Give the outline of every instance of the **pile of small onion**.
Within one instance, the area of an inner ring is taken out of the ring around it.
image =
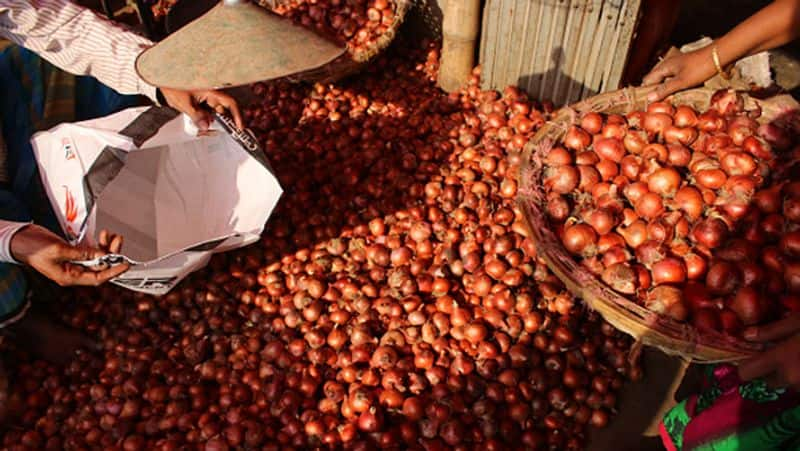
[[[467,90],[449,96],[434,88],[438,54],[435,48],[380,57],[370,73],[342,85],[305,87],[275,83],[252,88],[263,101],[246,112],[247,120],[260,137],[286,192],[259,245],[216,256],[206,269],[195,274],[161,299],[112,287],[70,291],[57,308],[67,323],[102,341],[102,352],[84,352],[63,369],[16,354],[11,358],[13,426],[4,431],[1,443],[10,449],[207,449],[417,449],[422,450],[583,449],[588,427],[605,427],[616,406],[616,395],[627,378],[641,378],[640,368],[629,361],[630,339],[578,305],[537,256],[514,205],[517,152],[543,121],[543,111],[513,87],[498,94],[477,89],[478,71]]]
[[[392,0],[262,0],[260,4],[271,9],[276,14],[287,17],[296,23],[330,37],[346,45],[351,55],[375,48],[379,38],[392,28],[396,20],[397,4]],[[178,0],[151,0],[151,10],[156,19],[163,19]]]
[[[397,19],[395,15],[397,9],[395,0],[293,0],[289,1],[279,1],[273,11],[278,14],[288,17],[297,23],[303,26],[333,37],[346,44],[350,53],[358,53],[375,47],[378,39],[390,29]]]
[[[567,250],[581,259],[583,264],[616,291],[633,297],[649,308],[680,321],[691,321],[696,327],[736,334],[745,326],[760,324],[779,317],[786,307],[797,311],[800,276],[795,258],[800,256],[794,222],[797,186],[780,183],[774,172],[778,155],[792,145],[789,131],[773,124],[761,126],[755,121],[761,111],[744,111],[742,97],[731,91],[719,91],[713,96],[709,110],[701,113],[688,106],[657,102],[626,116],[586,113],[566,134],[562,144],[553,148],[546,157],[544,176],[548,214]]]

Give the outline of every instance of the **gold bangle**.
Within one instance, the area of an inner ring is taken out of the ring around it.
[[[712,46],[712,59],[719,75],[725,80],[730,80],[730,75],[724,71],[721,65],[716,45]]]

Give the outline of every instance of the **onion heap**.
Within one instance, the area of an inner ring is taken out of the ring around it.
[[[396,2],[392,0],[292,0],[279,3],[273,10],[277,14],[290,18],[295,22],[307,28],[313,29],[325,35],[331,36],[340,42],[346,44],[350,53],[355,54],[375,47],[378,39],[390,29],[397,19],[395,15],[397,9]]]
[[[270,2],[265,0],[261,6],[275,4],[270,8],[274,13],[288,18],[300,25],[318,32],[346,45],[352,55],[375,47],[378,41],[395,23],[397,8],[395,0],[297,0]],[[151,10],[156,19],[163,19],[178,0],[156,0],[151,2]]]
[[[701,113],[688,106],[659,102],[625,116],[587,112],[567,131],[562,143],[553,148],[545,158],[544,177],[547,213],[566,250],[581,260],[582,264],[617,292],[635,299],[649,309],[679,321],[689,321],[698,328],[737,335],[744,326],[762,324],[780,317],[787,304],[794,305],[800,284],[795,284],[794,251],[795,228],[786,214],[796,202],[794,189],[785,192],[776,170],[780,155],[792,145],[790,129],[773,124],[761,126],[756,122],[761,110],[745,111],[742,96],[724,89],[713,94],[709,110]]]
[[[583,449],[588,428],[606,426],[617,404],[617,394],[626,379],[640,379],[642,370],[628,358],[632,340],[575,302],[537,256],[513,203],[517,184],[512,176],[523,146],[547,114],[513,87],[501,93],[480,91],[477,72],[466,90],[448,96],[435,87],[438,52],[432,45],[423,50],[390,52],[363,76],[339,85],[258,84],[252,88],[261,101],[245,113],[249,124],[259,136],[286,192],[258,244],[214,257],[208,267],[190,276],[169,294],[159,299],[110,286],[67,291],[57,308],[66,323],[102,340],[102,352],[83,352],[64,369],[33,360],[16,351],[10,359],[12,427],[3,431],[2,444],[9,449],[225,450],[230,449],[411,449],[416,450]]]

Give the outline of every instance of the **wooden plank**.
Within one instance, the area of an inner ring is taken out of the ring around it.
[[[494,83],[497,89],[502,89],[508,84],[509,76],[509,56],[513,40],[517,34],[513,27],[512,18],[517,7],[518,0],[503,0],[501,4],[501,8],[499,12],[499,36],[495,60],[496,74],[494,78]]]
[[[483,69],[483,88],[501,89],[510,84],[518,86],[537,99],[551,99],[557,104],[570,103],[618,85],[634,33],[641,0],[486,0],[483,18],[480,58]]]
[[[596,0],[592,0],[586,4],[582,12],[582,18],[580,30],[580,34],[577,38],[577,45],[572,63],[572,71],[575,75],[576,83],[570,86],[565,95],[566,103],[572,103],[581,99],[586,91],[587,71],[588,68],[586,62],[591,51],[592,44],[595,39],[595,33],[597,26],[599,15],[602,8],[602,3]]]
[[[562,40],[564,46],[561,67],[558,68],[557,76],[553,85],[554,99],[555,104],[565,104],[570,102],[567,96],[567,91],[573,83],[580,83],[580,70],[576,70],[574,66],[574,61],[579,49],[580,40],[579,39],[583,18],[583,14],[586,10],[585,6],[586,0],[572,0],[566,5],[567,11],[567,17]]]
[[[550,31],[553,23],[552,18],[555,12],[552,2],[544,1],[538,1],[541,9],[541,20],[539,24],[537,43],[537,54],[533,64],[531,84],[531,91],[534,97],[541,100],[542,98],[542,86],[544,82],[544,76],[551,66],[551,56],[549,48],[550,36]]]
[[[549,2],[552,12],[549,19],[547,39],[544,52],[547,62],[547,66],[543,74],[539,87],[539,98],[545,100],[552,99],[553,94],[552,88],[557,75],[562,68],[562,61],[564,53],[564,43],[562,39],[568,11],[562,2]]]
[[[496,47],[498,35],[497,30],[498,13],[499,3],[503,0],[487,0],[484,9],[484,13],[483,17],[479,61],[482,67],[482,85],[484,89],[494,89],[494,78],[496,71],[495,65]]]
[[[595,39],[587,66],[588,70],[585,84],[589,90],[585,95],[592,95],[599,92],[602,84],[602,77],[608,53],[608,40],[612,39],[614,32],[614,28],[619,11],[619,6],[615,6],[613,1],[604,0],[602,10],[599,14],[600,18]]]
[[[530,33],[530,11],[532,2],[523,0],[507,0],[515,4],[511,15],[511,21],[514,33],[510,36],[508,44],[508,52],[507,75],[502,86],[497,87],[502,88],[509,85],[519,85],[523,76],[522,69],[523,65],[530,57],[530,50],[520,43],[524,42]]]
[[[624,22],[625,10],[627,4],[626,0],[619,6],[618,13],[613,23],[613,27],[611,37],[607,45],[604,49],[604,54],[600,84],[600,92],[604,92],[607,91],[608,78],[613,67],[619,63],[615,60],[616,48],[619,44],[621,32],[620,25]]]
[[[530,54],[530,58],[525,65],[522,74],[525,79],[524,88],[531,96],[537,97],[536,88],[537,64],[541,61],[542,53],[540,46],[541,41],[545,9],[540,2],[532,1],[531,17],[535,25],[531,28],[531,32],[523,41],[529,43],[528,47]]]
[[[641,0],[627,0],[621,16],[621,21],[618,25],[619,33],[619,38],[614,48],[616,54],[610,59],[616,63],[611,67],[604,84],[603,91],[608,91],[618,89],[623,72],[628,60],[632,40],[638,23]]]

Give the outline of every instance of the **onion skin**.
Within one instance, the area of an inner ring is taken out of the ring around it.
[[[451,449],[506,449],[515,447],[583,449],[589,425],[606,426],[626,377],[642,377],[636,362],[627,361],[631,339],[582,307],[548,269],[524,225],[516,200],[522,149],[553,108],[531,101],[517,88],[491,93],[478,89],[478,69],[464,89],[450,96],[435,88],[438,49],[410,57],[401,48],[371,60],[376,70],[360,75],[356,83],[297,86],[281,82],[259,83],[252,88],[256,103],[243,114],[287,190],[258,243],[212,256],[208,264],[159,299],[112,286],[64,291],[57,314],[70,326],[102,341],[103,349],[79,352],[61,367],[13,351],[4,362],[18,379],[9,389],[9,405],[21,408],[14,427],[0,434],[3,449]],[[336,0],[304,2],[285,14],[308,26],[328,25],[349,35],[348,45],[364,46],[394,20],[394,2],[371,0],[363,7]],[[553,194],[554,212],[568,227],[582,225],[584,212],[606,208],[613,225],[591,222],[605,232],[624,218],[620,174],[585,195],[599,205],[590,209],[569,194]],[[627,258],[622,236],[611,230],[602,235],[609,261]],[[628,128],[623,117],[608,117],[601,132],[621,141]],[[640,291],[648,289],[649,270],[631,265]],[[577,168],[577,154],[565,150],[551,159]],[[591,260],[602,267],[603,255],[596,253]]]
[[[673,123],[672,116],[666,113],[660,112],[655,113],[647,113],[645,116],[643,126],[646,131],[659,134],[664,133],[666,129],[670,127]]]
[[[674,115],[674,123],[676,127],[693,127],[697,124],[698,120],[698,116],[696,112],[689,106],[681,105],[676,108]]]
[[[706,277],[706,284],[712,293],[718,295],[730,295],[741,285],[741,274],[739,270],[733,263],[721,261],[712,264],[709,268]]]
[[[717,310],[708,308],[703,308],[693,312],[693,324],[698,330],[705,331],[720,331],[722,328],[722,322]]]
[[[564,140],[564,145],[569,149],[577,151],[585,150],[591,144],[591,137],[586,131],[577,126],[573,126],[568,130]]]
[[[765,298],[753,287],[743,287],[737,291],[731,300],[728,306],[738,317],[744,326],[750,326],[758,324],[764,321],[769,313],[769,307]]]
[[[582,129],[593,135],[600,133],[603,127],[603,120],[602,116],[598,113],[594,112],[590,112],[583,115],[580,125]]]
[[[672,197],[677,191],[681,184],[682,180],[678,171],[672,168],[661,168],[652,173],[648,178],[648,188],[651,192],[665,196]]]
[[[563,165],[561,166],[549,167],[546,171],[544,183],[546,187],[556,193],[563,194],[568,194],[577,188],[580,181],[580,174],[576,168],[576,167],[569,165]]]
[[[662,285],[654,288],[649,292],[645,301],[645,307],[657,313],[663,314],[672,318],[678,321],[684,321],[688,316],[689,310],[684,301],[682,292],[678,288],[666,285]]]
[[[619,163],[625,155],[625,149],[622,142],[620,140],[613,138],[603,138],[594,143],[593,149],[601,158],[609,160],[615,163]]]
[[[630,295],[636,292],[638,284],[638,279],[633,269],[627,263],[616,263],[606,268],[602,274],[601,279],[614,290],[623,294]]]
[[[665,258],[652,265],[653,281],[656,285],[667,284],[679,284],[685,282],[687,275],[686,267],[682,260],[675,258]]]
[[[700,192],[695,188],[690,186],[686,186],[679,189],[674,196],[674,202],[675,206],[683,211],[688,216],[691,221],[696,221],[702,216],[705,209],[704,201]]]
[[[563,201],[554,216],[567,223],[555,225],[558,232],[568,250],[581,258],[581,265],[617,292],[644,303],[648,308],[679,321],[689,321],[701,330],[738,334],[742,327],[762,323],[774,312],[763,305],[761,292],[754,296],[753,289],[791,296],[800,290],[800,268],[792,262],[800,257],[800,182],[785,190],[786,183],[778,182],[765,186],[775,165],[772,143],[785,149],[790,145],[783,128],[759,126],[755,119],[761,111],[744,111],[744,99],[732,90],[714,92],[710,110],[701,114],[686,106],[675,107],[665,102],[652,103],[646,110],[630,113],[625,118],[601,114],[585,114],[581,121],[591,138],[591,147],[576,145],[579,178],[578,189],[557,193],[568,197],[577,211],[568,216]],[[577,226],[581,219],[593,229]],[[551,166],[568,160],[561,156]],[[604,238],[611,233],[619,239]]]
[[[575,254],[588,254],[593,252],[597,239],[597,235],[591,227],[585,224],[578,224],[573,226],[566,228],[564,232],[564,236],[562,240],[566,249]]]
[[[728,236],[728,229],[726,224],[718,218],[707,218],[696,225],[692,231],[692,237],[694,241],[707,247],[708,248],[713,249],[720,246]]]

